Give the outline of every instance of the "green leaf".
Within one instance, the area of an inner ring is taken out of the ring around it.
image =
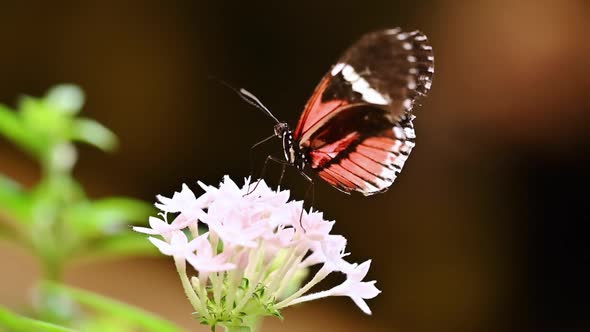
[[[25,223],[30,223],[31,216],[32,202],[30,195],[26,192],[23,189],[20,185],[4,175],[0,174],[0,214],[5,213],[10,217],[15,219],[20,222]]]
[[[149,215],[154,214],[154,207],[146,202],[134,199],[122,197],[112,197],[93,201],[93,208],[102,215],[108,215],[112,218],[124,219],[127,221],[147,223]]]
[[[72,120],[68,114],[56,110],[42,100],[28,96],[22,96],[19,101],[19,109],[23,124],[34,135],[36,140],[43,140],[38,144],[43,144],[47,146],[51,146],[57,141],[64,139],[64,135]]]
[[[64,217],[69,226],[74,228],[81,234],[85,236],[92,236],[108,234],[115,234],[123,228],[127,228],[130,223],[139,223],[143,224],[147,223],[149,216],[154,213],[154,209],[151,205],[141,201],[133,199],[120,197],[113,197],[92,201],[86,201],[73,205],[67,209]]]
[[[105,317],[95,316],[90,320],[85,322],[81,328],[85,332],[122,332],[137,331],[128,323],[114,317]]]
[[[33,213],[42,218],[46,208],[53,209],[60,209],[64,206],[72,206],[80,202],[86,202],[86,195],[80,183],[67,174],[55,174],[50,177],[46,177],[31,190],[31,198],[34,210]]]
[[[130,231],[123,233],[103,238],[89,244],[85,250],[79,253],[78,258],[85,260],[92,260],[114,258],[120,259],[125,257],[148,256],[159,256],[159,252],[155,246],[148,240],[146,235]]]
[[[62,84],[53,87],[46,93],[45,101],[52,107],[59,111],[74,115],[79,112],[84,104],[85,98],[83,91],[78,86],[71,84]]]
[[[46,322],[33,319],[16,314],[0,306],[0,328],[7,328],[7,331],[16,332],[29,332],[33,331],[38,332],[75,332],[75,330],[61,326]]]
[[[44,282],[44,287],[56,289],[65,292],[80,303],[97,311],[98,313],[122,319],[146,330],[150,332],[183,332],[180,328],[169,322],[143,310],[103,296],[87,291],[73,288],[48,282]]]
[[[117,139],[113,132],[96,121],[85,118],[76,118],[75,116],[81,109],[84,103],[84,93],[79,87],[69,84],[54,86],[49,90],[44,98],[37,98],[23,95],[19,100],[18,113],[0,104],[0,134],[4,134],[8,138],[44,162],[54,146],[72,141],[87,143],[106,151],[115,149],[117,143]]]
[[[78,118],[73,121],[69,133],[69,139],[89,144],[97,147],[105,151],[110,151],[117,147],[118,142],[114,133],[104,126],[94,120],[83,118]]]
[[[18,113],[14,112],[9,108],[1,104],[0,105],[0,133],[17,145],[32,153],[37,153],[39,146],[38,141],[33,133],[27,129],[19,117]]]

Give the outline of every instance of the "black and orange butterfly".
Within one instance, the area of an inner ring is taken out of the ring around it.
[[[294,166],[301,171],[308,166],[329,184],[345,193],[356,191],[366,195],[382,192],[388,189],[398,175],[415,144],[412,109],[418,97],[425,96],[431,87],[434,68],[433,51],[425,35],[419,31],[403,32],[397,28],[368,33],[350,47],[322,79],[307,103],[296,128],[293,132],[287,123],[279,121],[255,96],[242,88],[238,92],[243,99],[267,113],[275,122],[274,135],[259,143],[264,142],[275,136],[282,140],[285,160],[270,159]]]

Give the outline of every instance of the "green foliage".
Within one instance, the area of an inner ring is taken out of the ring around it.
[[[104,150],[112,150],[116,145],[116,138],[110,130],[93,120],[77,117],[84,103],[84,93],[75,85],[60,85],[50,89],[43,98],[24,96],[19,99],[17,111],[0,104],[0,134],[34,157],[42,166],[42,180],[30,189],[24,188],[12,179],[0,174],[0,235],[22,243],[32,248],[46,266],[63,265],[70,258],[82,259],[86,257],[113,257],[120,253],[124,255],[152,254],[154,250],[145,245],[139,247],[136,234],[131,235],[128,225],[145,223],[152,212],[151,205],[130,198],[114,197],[93,200],[87,197],[82,186],[70,175],[78,154],[72,143],[77,141],[89,144]]]
[[[16,182],[0,174],[0,204],[4,215],[11,216],[17,220],[24,222],[31,219],[31,208],[32,204],[30,195]]]
[[[87,260],[101,258],[116,258],[133,255],[151,255],[156,251],[143,236],[131,231],[129,224],[145,224],[154,211],[152,205],[127,197],[88,198],[82,185],[73,178],[72,170],[77,160],[76,142],[88,144],[105,151],[113,150],[117,144],[116,136],[107,128],[93,120],[79,117],[85,98],[81,89],[73,85],[59,85],[49,90],[46,95],[40,98],[24,96],[19,99],[16,111],[0,104],[0,134],[36,160],[41,166],[41,180],[30,188],[24,187],[14,180],[0,173],[0,239],[10,240],[29,248],[40,261],[44,279],[60,283],[65,266],[75,260]],[[40,290],[36,300],[35,315],[39,320],[19,316],[0,308],[0,331],[74,331],[55,324],[74,326],[81,313],[77,304],[83,304],[99,313],[94,319],[85,319],[84,331],[130,331],[129,326],[139,327],[146,331],[180,331],[173,326],[142,311],[91,293],[72,289],[52,283]]]
[[[93,120],[76,117],[84,102],[84,94],[78,87],[71,85],[62,85],[51,88],[44,98],[36,98],[28,96],[21,97],[18,104],[18,109],[14,111],[0,104],[0,133],[17,145],[38,159],[41,163],[49,162],[53,155],[64,144],[74,141],[84,142],[104,150],[111,150],[116,146],[117,142],[115,135],[105,127]]]
[[[85,323],[84,331],[133,331],[135,327],[148,332],[181,332],[182,330],[174,325],[145,311],[112,299],[90,292],[53,283],[48,282],[42,285],[46,289],[60,292],[68,296],[73,299],[78,303],[88,307],[94,311],[101,318],[95,321]],[[101,330],[96,328],[101,326]],[[125,330],[120,328],[125,326]],[[108,330],[105,326],[109,326]]]
[[[33,331],[44,332],[75,332],[75,330],[50,323],[25,317],[12,312],[0,306],[0,332],[29,332]]]
[[[265,297],[266,288],[261,284],[252,284],[247,278],[243,278],[238,286],[236,297],[238,298],[247,293],[251,295],[241,310],[237,311],[235,302],[230,305],[226,302],[226,298],[222,296],[218,303],[212,298],[207,299],[207,314],[199,316],[199,322],[204,325],[208,325],[214,327],[218,325],[225,327],[228,331],[252,331],[252,327],[256,326],[262,316],[274,316],[281,319],[283,318],[280,312],[275,306],[277,302],[273,297],[269,299]]]

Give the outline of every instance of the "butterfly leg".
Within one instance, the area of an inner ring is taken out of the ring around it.
[[[286,160],[283,160],[278,158],[271,155],[268,155],[261,171],[260,177],[257,181],[253,189],[251,191],[250,189],[250,185],[248,186],[248,190],[246,194],[244,196],[248,195],[255,191],[259,184],[263,178],[266,171],[267,166],[270,160],[271,161],[283,165],[283,171],[285,166],[289,164]]]
[[[250,181],[248,185],[248,189],[247,192],[250,193],[250,186],[252,178],[254,175],[254,168],[255,170],[254,163],[254,150],[261,145],[265,143],[275,137],[275,135],[272,135],[254,144],[250,149],[249,162],[250,160]],[[262,174],[261,177],[259,178],[262,178]]]
[[[281,174],[278,182],[278,187],[276,188],[280,189],[285,172],[287,164],[288,163],[283,163],[282,166]]]
[[[315,196],[315,183],[311,177],[301,170],[299,169],[300,174],[309,184],[304,196],[304,204],[307,199],[309,195],[310,193],[311,195],[311,199],[310,212],[313,207]],[[306,231],[302,224],[302,219],[304,208],[303,206],[301,212],[299,221],[300,225],[304,231]]]

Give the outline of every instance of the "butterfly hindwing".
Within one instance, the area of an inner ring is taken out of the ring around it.
[[[389,188],[403,167],[408,156],[414,146],[414,132],[412,122],[409,117],[391,128],[381,130],[368,135],[364,135],[358,132],[351,133],[336,144],[324,145],[322,148],[311,150],[312,168],[318,172],[319,176],[338,189],[345,192],[357,191],[367,195],[383,192]]]

